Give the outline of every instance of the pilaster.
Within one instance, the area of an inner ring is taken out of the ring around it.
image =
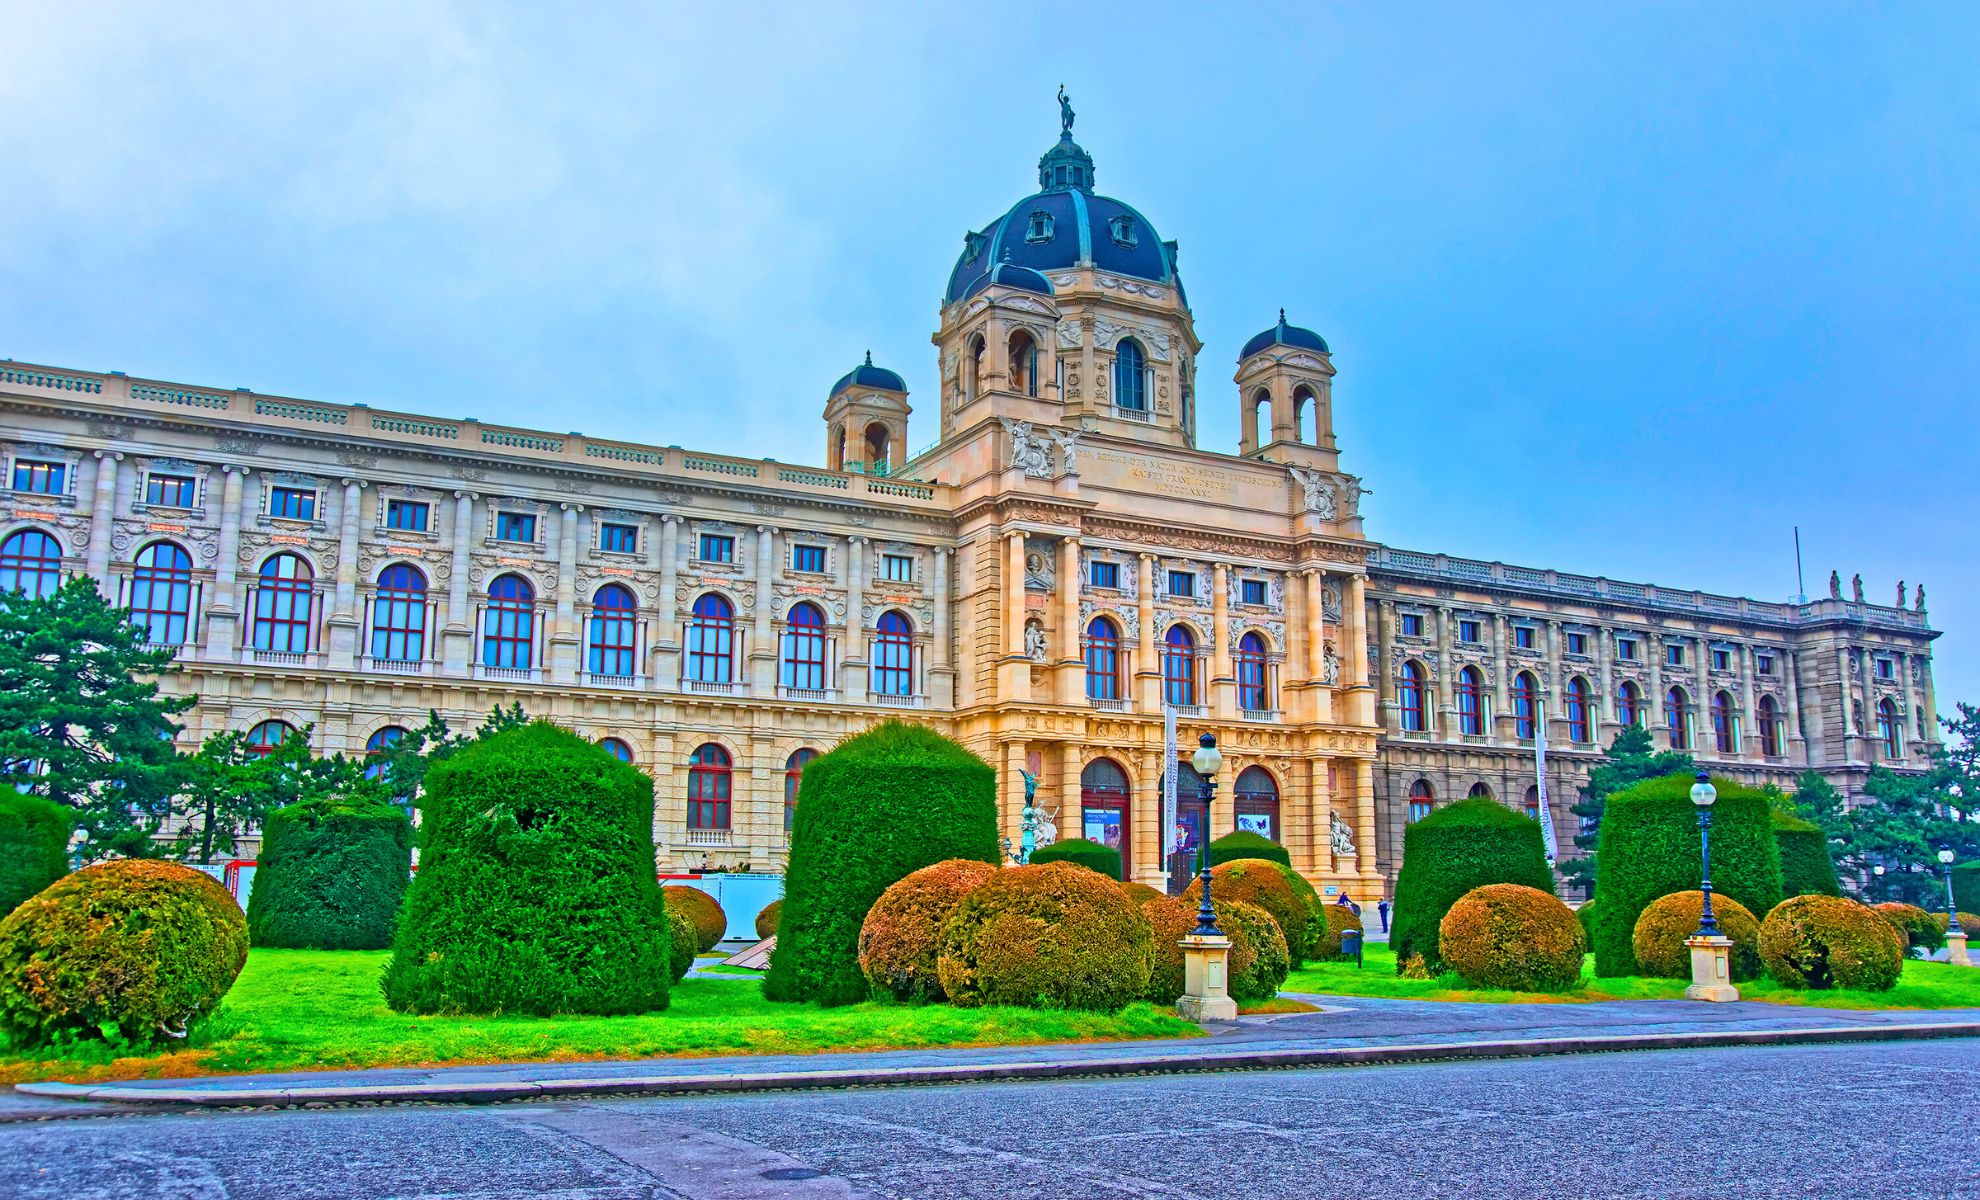
[[[451,530],[451,556],[447,614],[441,636],[441,655],[444,673],[451,676],[467,676],[470,672],[470,661],[473,650],[473,614],[469,600],[471,554],[474,526],[473,512],[476,496],[472,491],[454,491],[455,502]]]
[[[209,661],[229,661],[236,657],[239,643],[241,618],[238,577],[244,470],[239,465],[228,464],[222,467],[224,478],[221,520],[215,569],[214,603],[207,612],[203,656]]]
[[[115,507],[123,453],[100,449],[94,453],[98,464],[91,510],[85,569],[88,575],[96,581],[103,595],[114,602],[116,596],[115,583],[108,572],[115,517]]]
[[[341,481],[343,486],[339,517],[339,551],[329,614],[325,621],[327,636],[327,665],[334,670],[349,670],[354,668],[361,622],[356,611],[357,551],[363,489],[368,485],[360,479],[346,478]]]

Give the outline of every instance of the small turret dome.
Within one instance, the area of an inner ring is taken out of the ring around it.
[[[971,283],[963,295],[963,299],[972,296],[992,286],[1000,286],[1047,296],[1054,295],[1053,286],[1047,278],[1037,271],[1011,263],[1007,249],[1004,259],[988,272]]]
[[[1240,362],[1270,347],[1277,345],[1302,348],[1330,354],[1329,347],[1323,338],[1312,330],[1288,324],[1282,307],[1277,325],[1249,339],[1243,346],[1238,356]]]
[[[883,390],[903,392],[907,391],[904,379],[895,372],[873,365],[871,351],[867,351],[864,362],[838,380],[831,390],[830,395],[834,396],[853,387],[863,387]]]

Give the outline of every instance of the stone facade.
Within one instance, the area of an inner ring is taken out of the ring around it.
[[[1413,788],[1440,804],[1478,788],[1518,806],[1533,782],[1531,712],[1546,722],[1554,821],[1568,843],[1574,788],[1618,725],[1629,688],[1661,745],[1671,740],[1667,696],[1681,688],[1680,737],[1717,771],[1785,784],[1810,765],[1852,788],[1875,762],[1916,769],[1936,736],[1925,611],[1838,598],[1782,605],[1393,549],[1365,539],[1358,478],[1341,470],[1332,419],[1333,366],[1324,340],[1282,321],[1246,345],[1234,377],[1244,436],[1237,456],[1197,447],[1196,333],[1168,244],[1126,207],[1050,177],[1091,179],[1069,130],[1040,166],[1041,192],[967,240],[936,330],[939,442],[905,462],[907,396],[898,376],[867,364],[844,377],[826,403],[825,468],[54,368],[0,362],[0,580],[81,573],[138,608],[184,665],[171,686],[199,695],[184,740],[278,721],[348,754],[438,711],[459,729],[514,701],[596,739],[612,738],[657,781],[656,835],[664,867],[778,865],[787,848],[786,804],[803,758],[888,715],[931,722],[997,765],[1014,844],[1028,771],[1061,837],[1096,832],[1123,842],[1134,878],[1164,878],[1164,698],[1177,713],[1182,750],[1211,731],[1227,754],[1208,834],[1243,821],[1270,829],[1314,882],[1370,899],[1392,880]],[[59,565],[27,563],[21,533],[51,536]]]

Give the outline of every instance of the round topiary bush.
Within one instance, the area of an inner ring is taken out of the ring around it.
[[[1341,942],[1343,933],[1349,930],[1365,933],[1365,927],[1361,916],[1345,905],[1330,905],[1325,908],[1326,917],[1324,931],[1313,948],[1310,956],[1314,961],[1329,962],[1343,960]]]
[[[1653,977],[1687,979],[1691,977],[1690,951],[1684,942],[1697,933],[1702,913],[1703,891],[1688,891],[1661,897],[1642,910],[1633,933],[1633,952],[1641,974]],[[1758,948],[1759,920],[1739,902],[1714,894],[1713,909],[1720,933],[1733,941],[1729,956],[1731,980],[1737,982],[1758,978],[1763,970]]]
[[[1149,986],[1150,925],[1117,885],[1092,871],[1061,862],[1004,869],[962,899],[945,925],[937,975],[952,1002],[961,1006],[1002,1004],[1111,1011],[1140,998]]]
[[[1291,868],[1290,854],[1283,845],[1250,830],[1235,830],[1210,842],[1208,848],[1212,866],[1220,865],[1224,862],[1248,858],[1269,860]]]
[[[1592,946],[1599,976],[1626,976],[1637,972],[1632,943],[1637,920],[1644,908],[1663,895],[1699,889],[1702,875],[1698,815],[1689,795],[1695,776],[1682,773],[1643,781],[1608,797],[1601,822],[1598,848],[1600,905],[1595,920]],[[1731,781],[1714,779],[1718,797],[1712,811],[1711,844],[1714,894],[1732,898],[1754,913],[1766,913],[1781,901],[1781,870],[1768,794]]]
[[[1214,867],[1211,874],[1213,903],[1220,906],[1226,900],[1248,902],[1266,911],[1278,923],[1287,943],[1291,962],[1297,969],[1325,937],[1328,922],[1310,886],[1289,869],[1268,860],[1242,859]],[[1193,910],[1202,897],[1200,876],[1182,895]]]
[[[1886,991],[1894,985],[1901,971],[1904,948],[1903,938],[1885,917],[1858,902],[1835,897],[1812,895],[1787,899],[1770,911],[1760,927],[1759,948],[1768,976],[1790,988]]]
[[[1491,884],[1517,884],[1552,893],[1554,875],[1546,860],[1543,835],[1538,822],[1485,797],[1462,800],[1439,809],[1405,827],[1403,859],[1396,883],[1390,940],[1399,970],[1419,969],[1432,978],[1445,968],[1439,948],[1441,922],[1456,900],[1475,888]]]
[[[1873,910],[1889,922],[1905,941],[1907,951],[1921,957],[1928,957],[1934,951],[1944,946],[1947,932],[1943,913],[1936,921],[1933,915],[1916,906],[1899,902],[1885,902],[1873,906]]]
[[[480,739],[433,765],[423,782],[421,866],[408,890],[382,985],[387,1002],[397,1011],[423,1013],[625,1014],[662,1009],[668,1002],[670,928],[654,867],[652,779],[594,744],[547,722],[538,721]]]
[[[68,873],[68,843],[75,825],[70,811],[57,803],[8,790],[0,791],[0,917]]]
[[[937,964],[943,947],[943,927],[963,897],[987,881],[999,868],[977,860],[953,859],[916,870],[886,889],[868,912],[859,934],[859,963],[874,992],[906,1001],[937,1001],[945,999]]]
[[[996,864],[1001,861],[994,770],[962,746],[926,728],[890,720],[856,736],[806,765],[801,781],[777,940],[763,990],[770,1000],[812,1000],[830,1005],[865,1000],[870,987],[858,963],[858,936],[866,914],[887,887],[916,869],[956,857]]]
[[[1472,986],[1543,992],[1567,991],[1579,982],[1586,946],[1583,930],[1571,910],[1551,892],[1515,884],[1490,884],[1469,891],[1452,905],[1440,924],[1438,946],[1444,962]]]
[[[293,804],[272,812],[266,823],[246,915],[253,944],[266,947],[311,949],[381,949],[391,946],[401,904],[410,883],[413,828],[404,810],[390,804],[334,797]]]
[[[1245,902],[1216,900],[1218,926],[1231,940],[1227,963],[1227,984],[1230,995],[1241,1004],[1271,999],[1283,985],[1291,964],[1278,923],[1262,909]],[[1180,898],[1163,896],[1143,902],[1141,910],[1151,927],[1149,987],[1145,997],[1153,1003],[1173,1006],[1185,987],[1184,955],[1179,943],[1197,924],[1197,906]]]
[[[217,1006],[243,967],[249,946],[245,919],[227,890],[203,872],[156,860],[120,860],[97,864],[67,876],[18,906],[0,925],[0,1030],[20,1049],[72,1038],[117,1038],[136,1045],[175,1039]]]
[[[1807,894],[1841,896],[1841,887],[1825,836],[1819,827],[1809,821],[1777,811],[1771,812],[1782,875],[1782,893],[1784,897]]]
[[[776,934],[783,901],[779,899],[772,902],[760,910],[755,919],[755,928],[759,939],[771,937]]]
[[[1129,882],[1122,885],[1124,893],[1136,904],[1142,904],[1149,900],[1166,897],[1166,893],[1161,890],[1146,884],[1135,882]]]
[[[708,953],[725,937],[728,923],[726,914],[714,896],[698,888],[685,885],[666,885],[662,890],[670,910],[678,909],[688,916],[696,928],[698,936],[697,953]]]
[[[1091,869],[1116,881],[1121,880],[1123,873],[1122,857],[1117,849],[1083,838],[1072,838],[1059,840],[1034,850],[1029,860],[1034,866],[1052,862],[1068,862]]]
[[[685,912],[669,907],[667,914],[669,941],[669,961],[671,981],[677,984],[684,978],[693,965],[699,949],[701,935],[692,919]]]

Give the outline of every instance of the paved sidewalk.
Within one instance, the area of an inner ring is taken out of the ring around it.
[[[673,1058],[612,1062],[542,1063],[310,1072],[137,1081],[112,1085],[24,1085],[26,1091],[0,1093],[0,1121],[80,1114],[68,1106],[81,1103],[100,1111],[104,1102],[246,1106],[398,1101],[490,1102],[543,1096],[761,1090],[1205,1070],[1419,1061],[1464,1057],[1507,1057],[1709,1045],[1980,1036],[1980,1009],[1875,1012],[1791,1007],[1748,1002],[1729,1004],[1660,1000],[1549,1004],[1492,1004],[1308,996],[1323,1012],[1242,1019],[1199,1039],[798,1055]]]

